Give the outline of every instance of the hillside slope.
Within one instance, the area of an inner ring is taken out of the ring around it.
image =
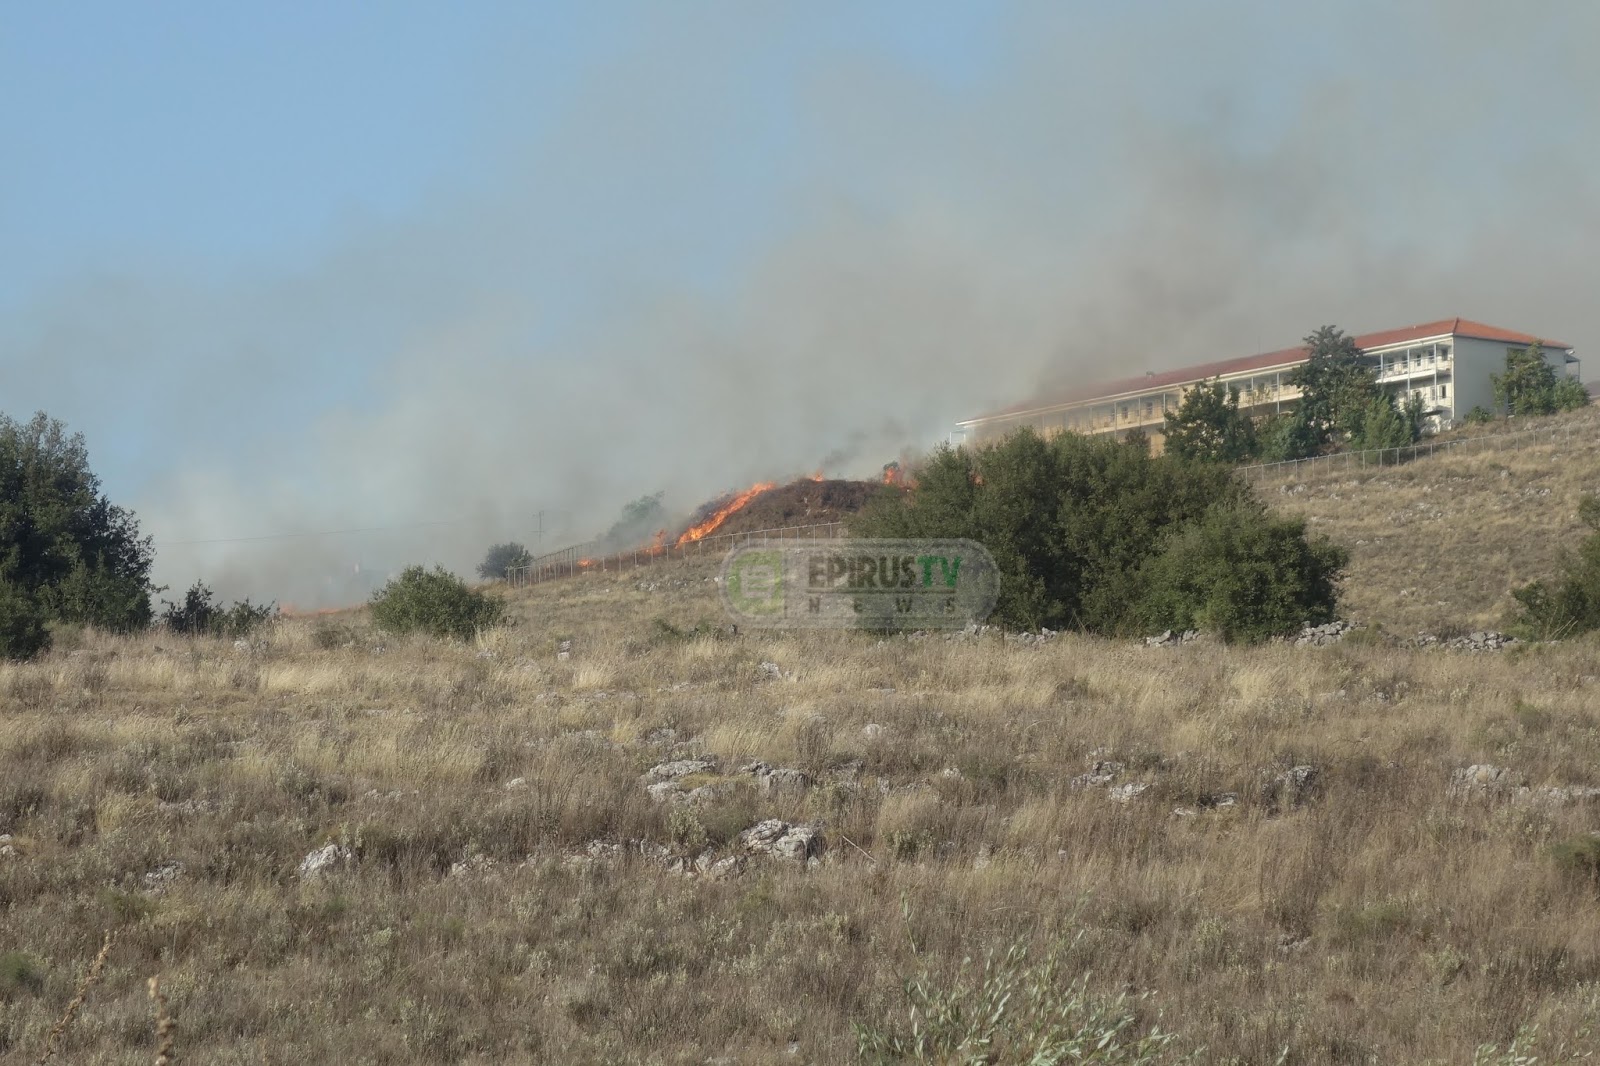
[[[1434,455],[1402,466],[1276,481],[1259,486],[1264,499],[1281,512],[1306,516],[1311,528],[1350,548],[1352,559],[1344,594],[1344,615],[1354,620],[1379,624],[1396,633],[1461,631],[1499,625],[1514,605],[1510,589],[1553,573],[1581,535],[1576,506],[1584,492],[1600,492],[1600,408],[1539,422],[1558,433],[1555,439],[1475,448],[1471,454]]]

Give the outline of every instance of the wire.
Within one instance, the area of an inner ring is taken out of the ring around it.
[[[171,547],[260,542],[311,538],[468,524],[479,520],[463,518],[411,523],[304,532],[290,532],[226,538],[171,540],[153,536],[152,539],[157,546]],[[567,510],[546,510],[533,515],[513,516],[513,520],[520,518],[539,519],[541,523],[545,515],[571,515]],[[542,529],[535,532],[546,532]]]

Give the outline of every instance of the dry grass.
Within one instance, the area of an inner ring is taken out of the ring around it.
[[[1351,549],[1352,563],[1345,598],[1346,613],[1354,620],[1382,623],[1389,631],[1408,636],[1421,630],[1443,636],[1500,625],[1515,605],[1508,590],[1557,571],[1563,549],[1573,546],[1583,530],[1577,519],[1577,503],[1582,494],[1600,492],[1600,407],[1536,421],[1561,433],[1554,441],[1479,450],[1459,456],[1436,456],[1409,464],[1347,475],[1338,473],[1262,486],[1265,497],[1283,511],[1307,516],[1313,530],[1325,532]]]
[[[906,1013],[901,977],[948,981],[964,959],[1023,940],[1101,993],[1150,993],[1137,1009],[1214,1063],[1367,1063],[1462,1062],[1536,1024],[1542,1062],[1587,1050],[1600,987],[1600,862],[1589,843],[1597,809],[1449,796],[1451,771],[1474,762],[1510,766],[1531,785],[1600,785],[1600,642],[1587,640],[1490,656],[1363,646],[1157,649],[1069,636],[1042,645],[830,634],[683,639],[673,634],[719,618],[708,565],[671,564],[632,576],[592,575],[536,588],[512,604],[519,623],[469,646],[379,638],[358,616],[281,623],[255,652],[218,641],[88,635],[35,664],[0,667],[0,827],[15,853],[0,856],[0,1060],[36,1061],[108,928],[117,934],[94,995],[61,1034],[58,1061],[121,1065],[152,1060],[150,974],[161,973],[159,1018],[182,1019],[182,1059],[218,1063],[627,1062],[834,1063],[853,1059],[856,1024],[896,1024]],[[1349,595],[1359,617],[1399,610],[1394,629],[1438,624],[1398,590],[1414,585],[1458,619],[1494,612],[1508,578],[1484,574],[1492,544],[1524,542],[1531,557],[1555,557],[1529,507],[1560,529],[1589,472],[1528,451],[1385,472],[1363,483],[1330,481],[1283,499],[1340,529],[1385,539],[1358,556]],[[729,853],[739,831],[764,817],[823,822],[830,848],[816,869],[759,861],[731,879],[685,876],[629,848],[616,862],[571,862],[592,840]],[[658,760],[717,755],[721,798],[677,817],[649,799],[638,778]],[[1405,495],[1431,486],[1441,510],[1482,506],[1465,547],[1423,553],[1414,544],[1458,535],[1448,521],[1395,521]],[[748,758],[807,771],[816,787],[763,793],[732,772]],[[1149,789],[1124,805],[1072,779],[1107,758]],[[355,864],[314,881],[296,876],[305,854],[331,841],[352,849]],[[1321,771],[1303,795],[1262,783],[1305,763]],[[1413,565],[1411,584],[1371,588]],[[1490,463],[1522,464],[1501,480]]]

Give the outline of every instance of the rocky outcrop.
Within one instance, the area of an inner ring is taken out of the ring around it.
[[[763,854],[790,861],[803,862],[821,855],[825,844],[821,827],[815,824],[795,825],[776,819],[769,819],[760,822],[741,833],[738,839],[741,846],[751,854]]]
[[[341,845],[331,843],[310,853],[303,859],[298,868],[298,875],[303,880],[311,880],[353,866],[355,861],[355,856],[349,848]]]

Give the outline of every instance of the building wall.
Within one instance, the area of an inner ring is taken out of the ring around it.
[[[1403,402],[1410,393],[1421,393],[1437,430],[1459,421],[1475,406],[1494,409],[1492,376],[1503,372],[1507,350],[1521,345],[1457,336],[1450,336],[1368,351],[1364,354],[1383,357],[1385,372],[1379,382]],[[1047,438],[1067,429],[1090,434],[1106,433],[1121,434],[1136,427],[1153,437],[1161,432],[1164,410],[1175,410],[1189,386],[1162,387],[1145,394],[1135,394],[1049,411],[976,422],[957,429],[951,436],[952,443],[979,443],[998,439],[1024,425],[1030,425]],[[1298,390],[1280,383],[1290,368],[1277,368],[1224,375],[1222,381],[1241,390],[1241,408],[1256,417],[1292,409],[1299,398]],[[1546,348],[1546,361],[1562,376],[1568,375],[1564,349]]]
[[[1475,407],[1480,406],[1488,410],[1495,409],[1491,375],[1503,373],[1507,351],[1511,346],[1504,342],[1459,337],[1457,344],[1457,384],[1454,401],[1454,417],[1460,421]]]
[[[1506,342],[1462,338],[1458,340],[1458,359],[1459,397],[1455,403],[1454,417],[1461,420],[1477,405],[1493,411],[1495,406],[1492,377],[1503,373],[1508,352],[1525,346]],[[1569,376],[1564,349],[1546,347],[1544,351],[1545,360],[1559,377]]]

